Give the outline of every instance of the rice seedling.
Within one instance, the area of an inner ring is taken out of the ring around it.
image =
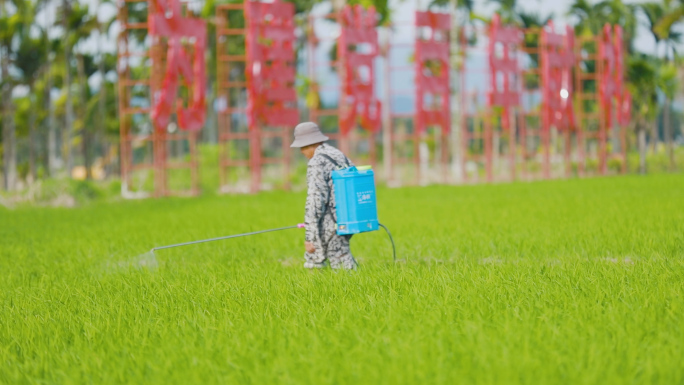
[[[684,284],[684,174],[478,186],[379,189],[379,218],[391,229],[397,243],[398,263],[392,263],[391,247],[384,233],[376,232],[353,237],[352,248],[362,266],[356,273],[303,270],[303,230],[292,230],[156,252],[154,258],[144,252],[154,246],[296,224],[303,218],[303,193],[274,192],[251,196],[225,196],[121,202],[70,209],[23,208],[11,211],[0,209],[0,383],[308,383],[411,384],[415,383],[524,384],[684,383]]]

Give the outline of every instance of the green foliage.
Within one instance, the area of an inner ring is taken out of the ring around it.
[[[318,1],[314,0],[285,0],[292,3],[295,5],[295,13],[298,14],[302,14],[310,11],[311,9]]]
[[[378,21],[378,25],[382,25],[390,20],[390,15],[391,11],[388,6],[389,6],[388,0],[347,0],[347,4],[352,5],[359,4],[367,8],[373,5],[380,16],[380,20]]]
[[[659,66],[658,71],[658,81],[657,86],[668,98],[673,99],[679,87],[677,76],[678,76],[676,66],[671,63],[664,63]]]
[[[156,252],[156,256],[141,254],[154,246],[277,227],[301,222],[305,195],[288,193],[119,202],[111,205],[96,204],[84,209],[0,209],[0,269],[3,273],[0,283],[0,378],[7,383],[177,383],[448,384],[627,383],[678,384],[684,381],[682,327],[684,312],[683,264],[684,202],[682,174],[481,186],[380,189],[380,218],[393,231],[401,262],[393,265],[388,238],[379,232],[354,236],[351,246],[362,264],[359,272],[306,271],[302,268],[303,232],[292,230]],[[79,187],[87,196],[90,190],[85,183]]]
[[[87,4],[83,4],[78,2],[72,2],[69,12],[69,18],[67,24],[69,29],[69,33],[67,43],[73,47],[83,40],[90,36],[93,32],[97,30],[98,24],[97,18],[89,12],[89,8]]]
[[[31,84],[35,81],[40,69],[44,66],[47,58],[46,41],[44,38],[32,38],[26,35],[21,41],[18,49],[16,53],[15,62],[16,67],[20,69],[25,83]]]
[[[297,84],[296,86],[298,97],[305,100],[305,105],[309,108],[318,108],[320,104],[319,86],[317,82],[313,79],[304,76],[298,75],[297,78]]]
[[[429,6],[445,6],[450,3],[454,3],[456,9],[464,10],[469,13],[473,10],[474,6],[473,0],[432,0]]]
[[[517,5],[517,0],[488,0],[488,3],[498,5],[497,11],[501,17],[502,24],[516,24],[518,20]]]
[[[575,25],[575,31],[577,35],[581,36],[589,33],[596,36],[600,34],[605,24],[616,25],[622,26],[624,31],[623,36],[625,45],[630,53],[633,51],[633,41],[636,35],[637,22],[636,13],[636,6],[632,4],[627,4],[620,0],[606,0],[595,3],[585,0],[576,0],[569,8],[568,15],[573,17],[578,21]]]
[[[627,71],[628,87],[632,96],[632,100],[634,113],[651,119],[655,118],[657,101],[657,92],[656,88],[657,80],[657,74],[654,66],[646,57],[630,57],[627,63]]]
[[[24,0],[4,0],[3,5],[5,9],[0,20],[0,45],[11,51],[16,37],[28,30],[33,20],[31,2]],[[12,13],[7,13],[8,8],[7,4],[11,4],[16,11]]]
[[[669,156],[664,147],[665,146],[659,145],[655,153],[648,153],[646,156],[646,170],[648,174],[659,173],[667,173],[672,171]],[[635,172],[639,169],[639,156],[638,152],[633,152],[628,155],[628,170]],[[675,148],[675,164],[680,165],[684,165],[684,148]]]
[[[60,178],[40,180],[26,192],[16,202],[25,207],[37,207],[54,205],[71,207],[74,206],[87,206],[99,202],[105,201],[114,202],[120,200],[121,185],[119,181],[115,180],[103,182],[83,181]],[[28,174],[28,166],[25,162],[20,169],[24,174]]]
[[[673,26],[678,23],[681,22],[684,17],[684,1],[681,0],[677,1],[668,1],[669,4],[673,5],[673,9],[669,10],[669,12],[663,14],[662,18],[659,19],[652,30],[661,38],[666,38],[670,34],[673,29]]]
[[[28,128],[29,124],[30,114],[34,113],[31,108],[31,100],[27,97],[22,97],[14,100],[15,104],[14,117],[15,125],[17,128],[17,135],[23,136],[28,134]]]
[[[72,184],[72,193],[76,200],[81,202],[86,201],[90,201],[95,200],[102,197],[103,193],[93,182],[89,181],[74,181]]]
[[[660,4],[655,2],[647,2],[638,5],[642,12],[646,17],[648,24],[648,26],[652,33],[657,45],[661,39],[661,34],[657,33],[656,27],[662,18],[664,17],[665,11],[664,7]]]
[[[522,12],[517,13],[521,26],[526,29],[538,28],[542,28],[547,25],[550,20],[554,17],[550,15],[543,17],[539,14],[534,12],[530,13]],[[532,33],[530,34],[525,34],[523,45],[528,49],[533,49],[540,46],[540,33]],[[529,76],[525,79],[525,83],[529,89],[540,87],[535,83],[539,81],[539,76]],[[533,68],[540,68],[539,58],[539,54],[535,53],[530,53],[529,56],[533,63]]]
[[[118,103],[114,96],[117,91],[116,89],[117,85],[108,81],[105,84],[105,107],[104,128],[105,134],[114,139],[118,140],[119,130]],[[97,123],[100,118],[99,113],[99,109],[100,93],[95,93],[90,96],[86,102],[86,112],[84,118],[85,124],[89,127],[96,127]]]

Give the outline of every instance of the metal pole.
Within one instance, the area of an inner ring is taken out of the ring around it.
[[[179,247],[184,246],[215,241],[227,239],[247,236],[265,233],[297,228],[301,228],[305,225],[301,224],[291,226],[272,229],[264,230],[253,232],[233,235],[201,240],[169,245],[156,247],[151,249],[151,252],[164,249]]]

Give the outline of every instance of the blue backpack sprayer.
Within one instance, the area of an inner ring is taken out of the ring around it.
[[[323,155],[339,168],[331,172],[336,201],[337,235],[349,235],[378,230],[380,226],[388,233],[393,249],[393,260],[396,261],[396,248],[390,230],[378,221],[375,183],[373,170],[368,166],[342,168],[332,158]],[[149,251],[154,255],[155,251],[165,249],[246,236],[297,228],[304,228],[304,224],[258,231],[169,245],[156,247]]]

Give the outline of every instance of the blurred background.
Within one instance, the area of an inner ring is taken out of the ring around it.
[[[122,85],[122,73],[128,82],[155,76],[149,55],[120,57],[122,52],[153,50],[158,42],[151,38],[146,25],[152,2],[95,0],[0,0],[0,53],[2,193],[0,203],[10,206],[18,202],[46,202],[56,205],[73,205],[80,198],[168,195],[160,192],[155,174],[153,127],[148,112],[156,94],[135,84]],[[389,176],[386,135],[401,128],[410,136],[416,131],[412,123],[397,123],[392,117],[415,113],[415,84],[411,70],[416,32],[409,28],[416,10],[446,13],[452,16],[451,132],[476,132],[477,118],[468,121],[463,92],[477,93],[483,115],[488,76],[466,71],[487,66],[488,58],[476,52],[487,44],[486,31],[494,15],[499,14],[502,24],[527,30],[542,29],[550,20],[558,31],[569,25],[577,37],[599,36],[605,25],[622,26],[624,43],[624,85],[631,95],[630,120],[621,127],[626,136],[625,160],[615,168],[633,172],[666,172],[682,167],[684,141],[682,107],[684,68],[680,55],[684,22],[684,0],[641,1],[535,0],[334,1],[295,0],[294,9],[297,105],[301,121],[314,117],[326,132],[336,133],[339,129],[335,117],[327,124],[324,116],[310,111],[339,108],[339,76],[335,67],[336,26],[324,17],[348,5],[375,6],[381,48],[375,65],[374,92],[389,112],[372,144],[353,146],[349,151],[375,164],[388,183],[401,177]],[[183,2],[183,14],[206,22],[204,124],[193,138],[167,144],[166,156],[189,162],[195,172],[165,174],[165,191],[189,188],[191,195],[250,190],[239,181],[255,171],[248,167],[230,177],[219,176],[228,163],[222,163],[221,114],[232,107],[247,105],[247,89],[222,91],[221,80],[234,79],[231,71],[244,72],[244,68],[221,69],[221,35],[216,29],[227,23],[245,28],[244,15],[216,14],[222,3],[210,0]],[[451,151],[437,174],[450,172],[449,179],[405,177],[414,183],[454,183],[513,178],[503,172],[487,179],[485,160],[467,161],[477,144],[445,144],[452,139],[437,136],[421,140],[428,154]],[[265,157],[288,160],[287,172],[262,170],[256,189],[302,188],[304,160],[295,153],[287,155],[285,133],[279,142],[260,142]],[[130,157],[130,171],[122,182],[122,137],[131,142],[125,155]],[[249,119],[232,114],[227,118],[239,133],[249,131]],[[533,53],[519,52],[521,67],[540,67]],[[540,110],[541,96],[531,93],[522,110]],[[164,129],[166,135],[182,130],[175,115]],[[575,170],[578,159],[571,165],[561,166],[555,175],[553,168],[546,177],[565,177],[564,168]],[[417,145],[403,156],[421,162],[421,147]],[[439,155],[427,155],[425,169],[438,168]],[[250,146],[247,141],[228,146],[235,155]],[[229,46],[226,52],[244,50],[244,39]],[[407,66],[405,75],[399,70],[386,77],[391,65]],[[188,99],[191,92],[181,86],[180,97]],[[172,8],[171,2],[154,2],[155,6]],[[406,90],[406,94],[389,92],[388,81],[394,89]],[[150,164],[152,172],[136,165]],[[136,113],[125,112],[127,108],[140,108]],[[533,153],[544,153],[537,143]],[[330,42],[320,37],[329,32]],[[535,178],[534,167],[527,178]],[[599,151],[590,145],[588,152]]]

